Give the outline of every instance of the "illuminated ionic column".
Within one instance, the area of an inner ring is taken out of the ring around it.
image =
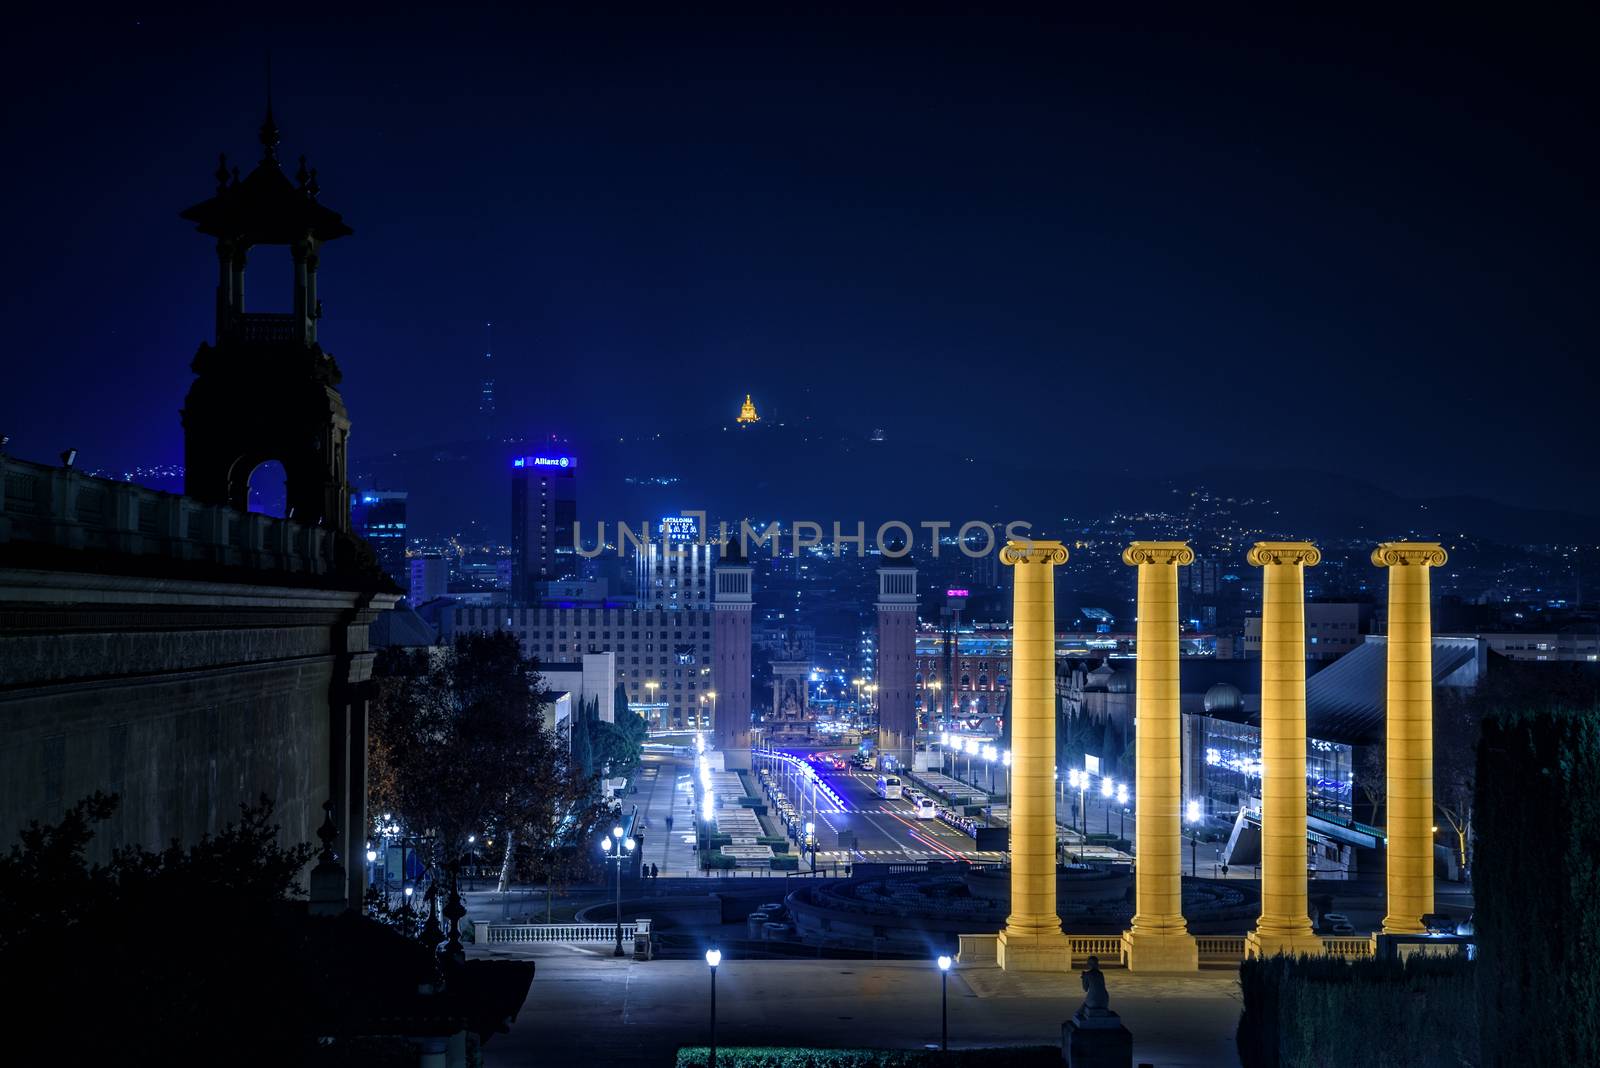
[[[1324,953],[1323,941],[1314,932],[1308,914],[1306,810],[1306,682],[1304,568],[1320,563],[1321,552],[1309,542],[1258,542],[1246,555],[1249,564],[1263,568],[1261,673],[1262,854],[1261,911],[1256,929],[1245,938],[1247,957],[1317,955]]]
[[[1137,567],[1136,680],[1136,795],[1137,813],[1135,855],[1136,907],[1130,927],[1122,936],[1122,953],[1129,969],[1160,972],[1193,971],[1198,969],[1197,947],[1182,913],[1181,819],[1183,810],[1179,670],[1178,566],[1192,563],[1195,554],[1186,543],[1146,541],[1132,543],[1123,554],[1124,563]]]
[[[1432,639],[1429,568],[1445,564],[1447,552],[1437,543],[1389,542],[1376,547],[1371,557],[1376,566],[1389,568],[1386,729],[1387,767],[1387,910],[1381,930],[1388,934],[1417,934],[1425,931],[1422,917],[1434,910],[1433,851]]]
[[[1072,966],[1070,941],[1062,931],[1056,905],[1055,738],[1055,676],[1054,567],[1068,560],[1067,549],[1058,541],[1011,541],[1001,551],[1001,561],[1014,567],[1014,592],[1011,694],[1011,911],[997,941],[997,963],[1007,971],[1068,971]]]

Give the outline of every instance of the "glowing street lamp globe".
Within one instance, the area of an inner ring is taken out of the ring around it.
[[[942,971],[948,971],[952,964],[952,958],[947,955],[940,955],[937,959],[938,968]]]
[[[713,948],[707,950],[705,954],[705,959],[708,966],[714,969],[719,966],[722,956],[720,949]]]
[[[1101,793],[1103,797],[1108,798],[1112,797],[1114,790],[1114,782],[1109,778],[1103,778],[1101,784]]]

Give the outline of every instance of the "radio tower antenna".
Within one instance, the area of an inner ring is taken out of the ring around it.
[[[487,322],[486,327],[483,377],[480,385],[479,414],[484,423],[486,437],[492,437],[495,412],[495,380],[493,376],[492,353],[492,322]]]

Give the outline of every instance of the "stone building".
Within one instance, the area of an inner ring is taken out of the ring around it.
[[[350,534],[346,457],[351,424],[339,393],[339,366],[318,342],[317,271],[323,244],[351,233],[338,214],[319,204],[317,176],[302,163],[293,181],[278,162],[278,131],[269,111],[260,131],[262,158],[246,178],[219,164],[215,196],[183,213],[217,248],[216,332],[193,359],[196,378],[184,405],[186,497],[0,455],[0,832],[9,837],[30,820],[58,821],[66,807],[96,790],[120,794],[122,805],[92,843],[91,859],[104,859],[116,845],[189,843],[237,818],[239,803],[271,795],[286,843],[315,842],[324,802],[332,800],[337,852],[348,857],[365,838],[366,749],[370,622],[398,598],[369,549]],[[243,279],[251,248],[288,245],[293,263],[293,310],[246,311]],[[278,518],[247,512],[251,474],[269,460],[283,465],[288,515]],[[361,900],[364,866],[348,864],[345,882],[350,901]]]

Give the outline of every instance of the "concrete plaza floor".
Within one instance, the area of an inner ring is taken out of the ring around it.
[[[679,1046],[705,1043],[708,1038],[710,977],[704,962],[614,960],[606,947],[545,944],[473,952],[474,957],[534,959],[538,967],[529,997],[510,1034],[494,1037],[483,1051],[489,1068],[514,1065],[670,1065]],[[720,1045],[859,1046],[917,1048],[939,1041],[939,975],[931,963],[818,960],[724,961],[717,978],[718,1038]],[[1112,1004],[1134,1036],[1134,1062],[1162,1066],[1237,1066],[1234,1036],[1240,1005],[1234,968],[1175,977],[1137,976],[1116,969],[1106,974]],[[1061,1026],[1083,999],[1079,974],[1017,976],[990,966],[953,969],[948,983],[951,1046],[1058,1044]]]

